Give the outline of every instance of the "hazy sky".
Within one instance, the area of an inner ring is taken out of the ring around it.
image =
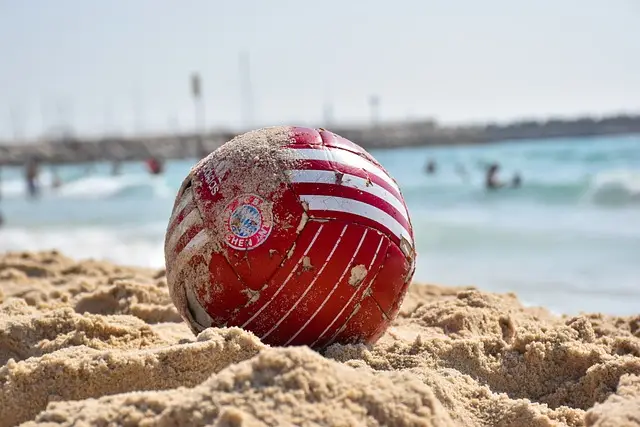
[[[208,126],[230,126],[320,122],[325,104],[332,103],[334,120],[346,122],[369,120],[368,97],[375,92],[381,97],[380,114],[383,121],[431,116],[445,122],[523,117],[640,110],[640,0],[545,0],[529,1],[497,0],[437,1],[421,0],[320,0],[254,0],[250,1],[194,0],[0,0],[0,137],[40,135],[43,129],[67,122],[81,133],[193,129],[194,106],[189,91],[189,74],[197,70],[202,74]],[[253,116],[243,113],[239,53],[250,52]]]

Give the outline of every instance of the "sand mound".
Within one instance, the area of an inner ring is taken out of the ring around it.
[[[75,262],[55,252],[6,254],[0,261],[0,426],[20,425],[186,425],[251,426],[255,425],[400,426],[613,426],[640,425],[640,316],[624,318],[592,314],[575,317],[556,317],[539,308],[523,308],[514,295],[485,294],[474,289],[413,285],[395,324],[374,347],[333,345],[321,355],[306,348],[273,348],[263,345],[254,335],[236,328],[205,330],[196,338],[180,319],[169,298],[163,271],[144,270],[91,261]]]

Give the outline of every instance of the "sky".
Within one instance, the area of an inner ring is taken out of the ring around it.
[[[66,126],[79,135],[132,134],[191,131],[197,124],[189,83],[190,74],[198,72],[202,77],[204,115],[207,128],[248,128],[279,124],[364,123],[371,120],[370,97],[379,97],[379,119],[385,121],[432,119],[445,123],[477,122],[640,111],[640,2],[636,0],[539,0],[535,1],[483,0],[434,1],[424,0],[365,1],[249,0],[242,1],[176,0],[0,0],[0,139],[31,139]],[[249,64],[241,67],[243,54]]]

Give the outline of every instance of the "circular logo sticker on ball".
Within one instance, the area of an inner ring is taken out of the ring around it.
[[[226,228],[225,242],[231,247],[240,250],[249,250],[254,249],[266,241],[272,231],[273,223],[271,204],[258,195],[252,194],[244,194],[236,197],[224,208],[224,221]]]

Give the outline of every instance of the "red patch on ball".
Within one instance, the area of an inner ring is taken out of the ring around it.
[[[166,275],[172,300],[195,334],[209,327],[239,327],[252,332],[268,345],[301,345],[323,348],[334,343],[373,343],[383,334],[397,314],[415,269],[415,251],[413,231],[407,207],[397,183],[381,165],[359,145],[326,130],[295,127],[270,127],[242,134],[224,144],[193,167],[178,192],[167,230],[165,242]]]

